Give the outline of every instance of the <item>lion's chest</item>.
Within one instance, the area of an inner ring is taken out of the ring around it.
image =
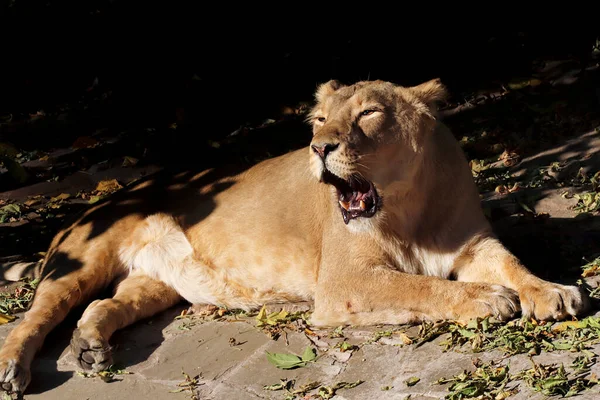
[[[446,253],[434,250],[421,248],[411,248],[409,249],[396,249],[392,254],[393,259],[395,259],[397,266],[400,270],[407,273],[441,277],[442,278],[448,278],[454,265],[455,255],[450,253]]]

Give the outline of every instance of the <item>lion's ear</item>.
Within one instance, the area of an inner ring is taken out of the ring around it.
[[[315,98],[317,102],[321,102],[324,98],[333,94],[339,89],[344,86],[337,80],[331,80],[320,85],[319,85],[315,93]]]
[[[436,78],[415,86],[408,88],[413,94],[423,102],[429,106],[434,106],[437,102],[444,101],[448,98],[449,94],[445,86],[444,86],[439,78]]]

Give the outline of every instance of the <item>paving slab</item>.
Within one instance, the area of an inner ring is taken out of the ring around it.
[[[284,391],[265,391],[264,386],[278,383],[283,379],[294,380],[296,388],[315,381],[328,386],[341,382],[364,381],[352,389],[339,389],[333,399],[442,399],[446,396],[448,384],[437,384],[437,379],[457,375],[464,371],[473,371],[475,359],[487,362],[501,358],[502,354],[496,351],[475,353],[467,349],[443,351],[442,336],[419,347],[413,344],[401,345],[401,341],[385,340],[369,343],[375,331],[389,327],[375,327],[370,330],[347,328],[343,331],[345,339],[332,339],[328,337],[332,330],[315,331],[321,337],[317,347],[305,333],[291,331],[274,340],[256,327],[253,318],[225,321],[175,319],[186,306],[182,304],[149,320],[142,321],[117,333],[113,338],[115,364],[131,374],[115,376],[114,382],[105,382],[97,377],[89,378],[81,376],[68,348],[68,339],[75,325],[69,321],[48,337],[46,344],[33,366],[33,380],[24,398],[29,399],[136,399],[140,398],[191,399],[193,394],[200,399],[285,399]],[[307,345],[318,349],[318,359],[304,368],[280,371],[267,361],[266,352],[275,352],[301,354]],[[536,363],[563,363],[567,367],[578,353],[559,351],[533,356]],[[357,344],[359,349],[352,351],[349,359],[340,359],[334,344],[343,340]],[[509,358],[511,373],[530,368],[532,363],[525,354]],[[172,393],[184,379],[183,372],[192,377],[198,376],[198,383],[193,392]],[[536,394],[522,382],[514,399],[541,399],[546,397]],[[600,388],[595,387],[580,395],[580,399],[594,399],[600,397]],[[0,326],[0,342],[18,322]],[[414,376],[421,380],[413,386],[407,386],[406,381]],[[600,367],[594,366],[591,372],[600,374]],[[600,353],[600,345],[591,349]]]

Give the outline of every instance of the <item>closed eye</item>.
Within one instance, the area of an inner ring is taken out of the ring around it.
[[[367,116],[371,115],[379,110],[372,109],[368,109],[363,111],[359,114],[362,118],[362,116]]]

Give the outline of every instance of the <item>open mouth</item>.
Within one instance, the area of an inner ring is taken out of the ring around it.
[[[323,182],[332,185],[336,188],[338,199],[338,204],[345,224],[348,224],[350,220],[360,217],[370,218],[380,209],[381,203],[381,199],[376,190],[372,182],[368,181],[361,177],[357,176],[353,176],[347,181],[333,174],[327,170],[324,170],[322,178]]]

